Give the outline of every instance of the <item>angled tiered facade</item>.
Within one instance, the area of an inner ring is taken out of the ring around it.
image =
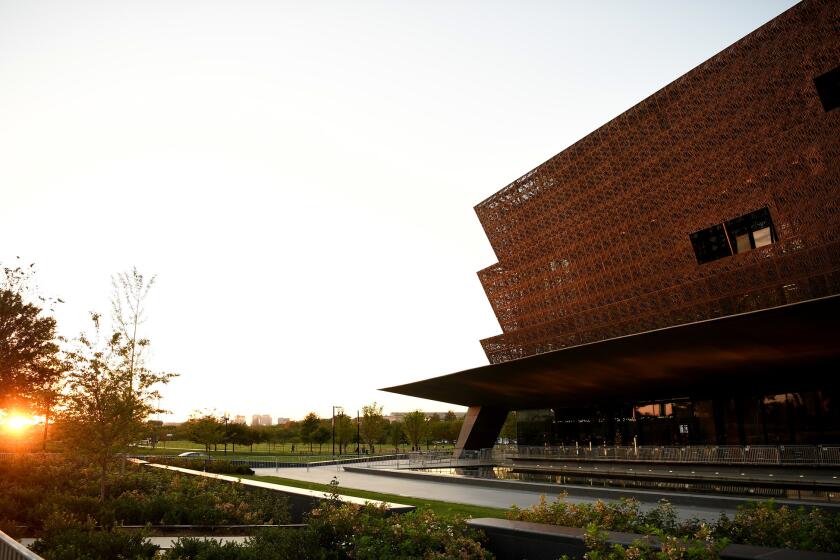
[[[499,261],[478,273],[503,333],[481,341],[491,366],[389,389],[471,406],[459,445],[469,448],[491,445],[508,410],[520,409],[520,443],[540,444],[567,441],[613,442],[635,438],[647,442],[767,443],[840,441],[840,393],[835,373],[840,352],[836,316],[840,275],[840,3],[830,0],[810,0],[800,3],[480,203],[475,209]]]

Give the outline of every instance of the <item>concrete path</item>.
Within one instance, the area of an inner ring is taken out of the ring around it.
[[[313,468],[254,469],[256,474],[262,476],[276,476],[297,480],[328,484],[335,476],[342,487],[373,491],[409,497],[499,508],[509,508],[512,504],[521,507],[528,507],[539,502],[543,493],[525,490],[494,488],[421,480],[416,480],[377,475],[375,469],[371,469],[371,473],[347,472],[337,467],[319,467]],[[674,507],[682,520],[694,517],[711,521],[717,518],[722,511],[730,515],[734,514],[735,508],[726,509],[683,505]],[[579,503],[595,503],[596,498],[585,496],[577,496],[570,491],[567,500]],[[654,506],[643,504],[642,508],[646,509]]]

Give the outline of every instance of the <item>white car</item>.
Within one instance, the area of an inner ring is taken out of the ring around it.
[[[199,452],[191,451],[189,452],[185,452],[178,455],[178,457],[197,458],[209,458],[209,455]]]

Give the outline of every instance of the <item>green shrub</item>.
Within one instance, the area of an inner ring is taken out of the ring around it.
[[[627,547],[617,544],[609,545],[606,540],[606,533],[593,524],[586,526],[587,531],[584,540],[588,550],[585,556],[585,560],[715,560],[719,558],[720,551],[725,543],[719,543],[698,534],[699,538],[683,539],[658,533],[658,550],[654,548],[654,541],[650,538],[638,539],[634,541]]]
[[[194,539],[183,539],[164,556],[168,560],[367,560],[417,559],[432,560],[454,558],[465,560],[485,559],[492,557],[481,545],[478,533],[469,529],[463,521],[443,522],[430,512],[411,513],[402,515],[390,515],[384,505],[369,504],[362,506],[342,503],[334,496],[310,514],[305,528],[271,528],[261,530],[242,545],[198,542]]]
[[[840,513],[831,513],[819,509],[791,508],[787,506],[777,506],[773,500],[740,506],[733,519],[723,514],[712,528],[715,536],[728,538],[732,541],[743,544],[828,552],[840,552]]]
[[[540,503],[524,510],[513,506],[506,516],[511,519],[583,528],[591,525],[600,530],[618,531],[660,535],[663,539],[671,537],[689,543],[698,540],[720,543],[730,542],[753,545],[813,551],[840,552],[840,514],[817,509],[778,507],[773,500],[752,503],[739,507],[733,519],[722,513],[716,522],[706,523],[696,518],[678,522],[673,506],[663,500],[649,511],[642,512],[639,501],[625,498],[615,503],[576,504],[565,501],[565,495],[550,503],[543,497]]]
[[[47,521],[43,534],[32,546],[33,551],[50,560],[138,560],[153,559],[160,547],[150,543],[143,532],[125,532],[117,529],[97,530],[92,523],[81,524],[71,519],[55,514]]]
[[[301,529],[289,528],[267,528],[261,530],[244,544],[229,543],[221,544],[215,541],[190,538],[179,539],[171,549],[167,550],[164,556],[164,560],[292,560],[323,559],[329,557],[329,552],[319,548],[311,533]]]
[[[331,498],[310,513],[306,530],[310,539],[316,540],[319,549],[330,552],[327,556],[320,556],[316,558],[374,560],[421,558],[430,559],[459,558],[465,560],[491,558],[490,554],[481,546],[479,533],[468,528],[463,520],[446,522],[439,519],[430,510],[398,515],[390,515],[385,505],[368,503],[364,506],[341,503],[334,493]],[[334,478],[333,484],[338,485]]]
[[[678,525],[676,513],[672,505],[663,500],[647,512],[642,512],[639,500],[623,498],[616,502],[604,502],[599,500],[592,504],[567,502],[564,495],[549,503],[543,495],[539,503],[523,510],[514,505],[505,515],[510,519],[546,523],[563,526],[584,528],[592,524],[600,528],[613,531],[642,533],[646,534],[658,529],[669,534],[688,535],[696,530],[695,526],[682,527]]]
[[[43,520],[58,511],[80,523],[92,518],[100,526],[160,524],[243,524],[284,523],[289,522],[288,499],[281,494],[264,489],[130,464],[115,470],[108,481],[108,499],[100,502],[96,473],[69,457],[22,457],[0,461],[0,480],[4,480],[4,488],[0,496],[0,525],[10,529],[12,536],[36,535],[43,529]],[[27,531],[18,530],[19,525],[28,527]]]
[[[214,540],[208,540],[187,537],[179,539],[163,556],[168,560],[256,560],[255,556],[243,546],[232,542],[221,544]]]

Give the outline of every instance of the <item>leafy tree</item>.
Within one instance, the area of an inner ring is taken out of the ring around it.
[[[432,442],[440,440],[440,433],[441,421],[439,415],[436,413],[430,416],[427,421],[427,428],[424,439],[425,439],[427,450],[428,450]]]
[[[291,436],[291,431],[288,424],[283,425],[277,425],[269,427],[266,431],[267,438],[271,445],[275,445],[278,443],[285,447],[286,442],[290,440]]]
[[[458,419],[454,412],[448,411],[441,426],[441,439],[453,444],[456,443],[460,431],[463,424],[463,420]]]
[[[516,441],[517,435],[517,416],[516,411],[509,412],[499,436],[507,443],[511,443]]]
[[[412,448],[412,452],[420,449],[421,444],[425,439],[428,428],[427,420],[424,413],[419,410],[415,410],[404,417],[402,425],[406,437]]]
[[[354,439],[356,432],[356,428],[354,423],[348,415],[341,413],[335,417],[336,427],[335,425],[336,439],[339,446],[339,454],[346,452],[346,446]]]
[[[0,270],[0,344],[0,409],[7,409],[17,406],[28,406],[28,401],[40,390],[53,386],[64,371],[63,367],[53,367],[59,349],[56,338],[56,323],[54,318],[46,315],[41,306],[25,301],[34,264],[26,268],[19,266],[12,268],[6,267]],[[49,300],[38,298],[43,303],[61,302],[61,299]]]
[[[375,402],[369,405],[363,406],[360,430],[361,439],[369,446],[371,454],[375,453],[375,444],[380,443],[387,433],[388,423],[384,418],[383,413],[383,407]]]
[[[254,440],[253,433],[254,430],[243,424],[235,423],[229,423],[224,426],[224,438],[226,443],[230,443],[232,446],[232,452],[235,452],[235,447],[237,444],[242,445],[252,445]]]
[[[152,404],[159,396],[156,387],[169,381],[174,374],[156,373],[135,364],[132,372],[130,357],[135,354],[131,341],[125,341],[118,331],[103,340],[101,333],[99,316],[95,314],[91,316],[94,326],[94,336],[81,335],[77,340],[77,346],[67,353],[71,364],[68,382],[69,388],[60,417],[68,443],[82,455],[90,459],[100,471],[100,501],[105,499],[108,470],[116,454],[142,435],[145,420],[154,413],[161,412]]]
[[[153,449],[155,448],[160,438],[161,433],[163,425],[163,422],[159,420],[148,420],[145,424],[145,432],[150,442]]]
[[[153,404],[160,396],[157,388],[168,382],[176,375],[152,371],[145,366],[142,353],[149,344],[148,339],[138,337],[137,327],[143,322],[143,303],[154,280],[145,283],[143,276],[133,268],[131,272],[117,276],[112,302],[114,328],[110,336],[103,336],[98,314],[92,314],[93,337],[83,334],[76,340],[75,347],[66,354],[69,362],[68,389],[62,411],[62,422],[69,443],[98,467],[100,475],[100,501],[105,499],[109,466],[118,452],[141,437],[145,421],[154,413],[163,412]],[[123,293],[115,288],[122,285],[127,288]]]
[[[300,437],[302,442],[309,444],[310,453],[312,453],[312,444],[315,442],[314,437],[315,432],[320,425],[320,419],[314,412],[310,412],[303,420],[300,427]]]
[[[62,403],[62,390],[67,373],[71,367],[65,356],[59,353],[50,357],[39,364],[40,373],[37,378],[33,379],[28,389],[28,397],[30,407],[34,413],[43,416],[44,420],[42,440],[42,450],[46,451],[49,427],[53,419],[54,408]]]
[[[311,440],[319,445],[319,454],[321,453],[323,444],[327,443],[331,438],[331,430],[322,424],[317,427],[312,434]]]
[[[191,418],[185,423],[183,427],[186,438],[192,442],[204,445],[205,451],[210,452],[210,446],[222,442],[223,436],[224,424],[211,414],[205,414],[201,416],[195,416]]]
[[[388,429],[388,437],[389,441],[394,447],[395,452],[399,452],[399,446],[406,442],[402,423],[398,421],[394,421],[389,424]]]

